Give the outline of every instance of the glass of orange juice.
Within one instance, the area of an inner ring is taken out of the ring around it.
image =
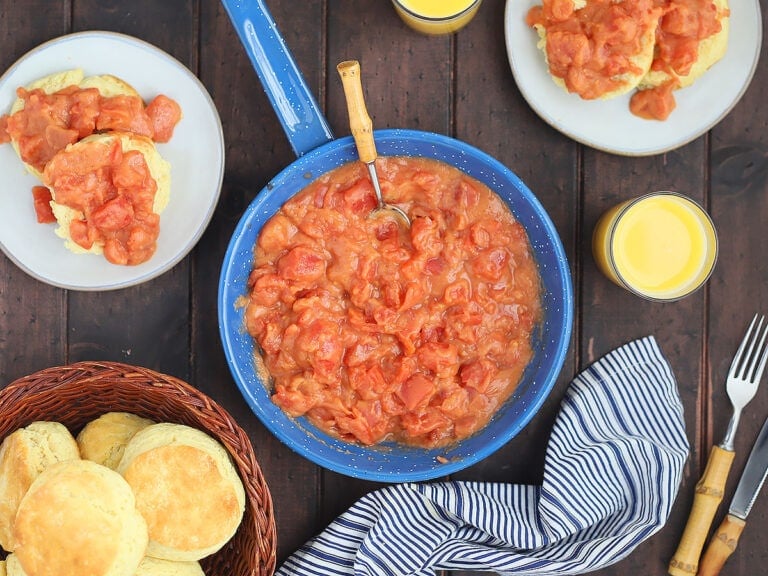
[[[481,0],[392,0],[396,10],[404,22],[417,31],[427,34],[447,34],[455,32],[466,25],[473,17],[481,4]]]
[[[674,301],[692,293],[704,284],[713,271],[717,259],[718,243],[715,227],[710,217],[700,205],[683,195],[674,192],[664,191],[651,193],[619,204],[602,215],[594,230],[592,247],[596,263],[603,273],[615,283],[644,298],[655,301]]]

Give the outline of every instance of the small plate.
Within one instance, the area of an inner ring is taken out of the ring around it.
[[[172,164],[171,200],[162,215],[157,249],[151,260],[136,266],[113,265],[100,255],[77,255],[64,248],[64,241],[54,234],[55,224],[40,224],[36,222],[31,189],[40,182],[27,172],[10,145],[0,145],[0,173],[4,176],[0,196],[0,247],[11,260],[27,273],[41,281],[62,288],[86,291],[117,289],[135,285],[151,279],[169,270],[193,248],[208,224],[219,197],[224,171],[224,142],[220,120],[213,101],[200,81],[185,66],[163,51],[141,40],[117,33],[93,31],[63,36],[42,44],[22,57],[0,77],[0,113],[7,113],[15,99],[16,89],[44,76],[67,69],[82,68],[86,76],[108,74],[120,77],[134,87],[147,102],[161,92],[180,103],[183,115],[169,143],[157,145],[161,155]]]
[[[525,23],[526,14],[533,5],[541,4],[540,0],[507,0],[505,15],[505,37],[508,56],[514,78],[523,96],[536,113],[548,124],[577,141],[594,148],[621,155],[643,156],[661,153],[677,148],[697,138],[718,123],[735,105],[748,87],[758,62],[762,35],[760,8],[757,0],[730,0],[730,27],[727,52],[723,58],[690,86],[675,92],[677,107],[665,121],[648,121],[635,116],[628,110],[631,93],[609,100],[587,101],[558,87],[549,75],[542,51],[537,48],[538,34]]]

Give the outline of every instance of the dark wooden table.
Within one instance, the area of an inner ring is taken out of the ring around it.
[[[768,312],[768,108],[763,104],[768,86],[768,67],[759,67],[749,89],[734,110],[707,134],[672,152],[645,158],[620,157],[581,146],[542,122],[520,96],[509,67],[504,41],[502,0],[486,0],[470,25],[454,36],[426,37],[405,28],[387,0],[272,0],[268,6],[336,134],[348,134],[345,103],[334,65],[345,58],[361,60],[368,105],[376,127],[406,127],[451,135],[477,146],[513,169],[539,197],[560,231],[570,262],[575,290],[575,323],[570,349],[558,383],[544,407],[519,436],[488,459],[454,477],[517,483],[540,483],[546,441],[567,384],[580,369],[618,345],[640,336],[655,335],[677,378],[692,449],[678,498],[667,525],[626,559],[598,573],[663,575],[682,531],[710,446],[722,438],[730,412],[723,379],[747,321],[757,311]],[[226,172],[220,201],[210,226],[192,253],[166,274],[135,288],[99,293],[67,291],[35,281],[0,254],[0,386],[39,369],[88,359],[120,361],[153,368],[188,381],[224,405],[250,435],[273,496],[278,526],[278,563],[375,485],[322,470],[278,442],[248,409],[230,375],[218,337],[216,302],[218,275],[228,240],[245,207],[262,187],[295,157],[224,11],[217,0],[29,0],[0,0],[0,70],[37,45],[65,33],[95,29],[118,31],[139,37],[169,52],[198,75],[216,102],[226,139]],[[663,304],[644,302],[613,285],[596,270],[589,245],[596,218],[609,206],[643,192],[672,189],[696,199],[708,208],[720,233],[719,263],[706,288],[679,302]],[[728,576],[765,574],[768,560],[764,537],[768,524],[768,494],[755,504],[739,548],[721,573]],[[737,438],[737,453],[726,495],[729,499],[750,447],[768,411],[768,390],[763,389],[746,409]]]

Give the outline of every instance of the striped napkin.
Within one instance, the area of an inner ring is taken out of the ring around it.
[[[548,445],[542,486],[471,482],[409,483],[389,486],[364,496],[323,531],[285,561],[275,576],[368,576],[433,575],[435,570],[493,571],[504,574],[549,575],[578,574],[598,569],[626,557],[636,546],[664,525],[678,490],[688,446],[675,379],[654,338],[649,336],[615,349],[577,376],[568,388]]]

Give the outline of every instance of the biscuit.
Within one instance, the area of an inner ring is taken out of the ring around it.
[[[700,41],[698,47],[698,55],[688,74],[680,75],[671,70],[650,70],[639,84],[641,89],[661,86],[672,80],[677,80],[679,89],[689,86],[724,56],[727,50],[730,17],[728,4],[727,0],[713,0],[721,26],[720,31]]]
[[[39,89],[48,94],[52,94],[70,86],[76,86],[83,89],[90,88],[97,88],[102,96],[111,97],[120,95],[141,97],[136,90],[126,82],[112,75],[102,75],[85,77],[83,70],[78,68],[59,72],[37,79],[25,87],[29,91]],[[8,115],[12,115],[25,108],[25,101],[21,98],[17,98],[12,105]],[[28,171],[42,181],[42,175],[39,170],[25,162],[23,163]],[[11,145],[21,160],[20,148],[17,141],[12,140]]]
[[[651,18],[643,29],[639,29],[639,49],[628,59],[635,70],[629,70],[612,78],[614,89],[601,93],[597,98],[604,100],[614,98],[631,91],[639,85],[650,69],[653,62],[656,30],[656,21]],[[543,51],[544,55],[551,77],[556,84],[568,92],[577,91],[582,98],[590,98],[594,96],[585,94],[580,90],[570,88],[566,79],[553,73],[547,55],[547,47],[548,37],[546,27],[541,24],[534,24],[534,28],[540,38],[536,47]],[[574,0],[574,14],[586,8],[590,0]],[[600,51],[600,57],[605,58],[604,51]]]
[[[7,558],[6,558],[4,571],[0,567],[0,576],[27,576],[23,570],[16,557],[14,554],[9,554]]]
[[[153,421],[127,412],[108,412],[89,422],[76,437],[77,444],[79,448],[81,458],[93,461],[113,469],[117,467],[124,451],[126,445],[136,432],[153,423]]]
[[[46,468],[57,462],[80,458],[77,444],[67,428],[58,422],[37,421],[15,431],[6,437],[0,445],[0,546],[7,551],[13,551],[12,525],[20,502],[32,483]]]
[[[174,561],[196,561],[219,550],[236,532],[244,512],[245,494],[242,482],[226,450],[220,443],[204,432],[182,424],[158,423],[140,430],[129,442],[117,470],[123,475],[135,493],[137,506],[148,523],[149,535],[148,556]]]
[[[51,207],[58,224],[55,233],[65,241],[65,246],[73,252],[103,254],[103,243],[94,242],[90,249],[86,249],[72,240],[70,233],[70,225],[73,220],[81,220],[86,218],[81,211],[56,202],[56,182],[52,181],[52,174],[56,172],[60,166],[66,166],[70,155],[74,156],[92,143],[98,143],[98,145],[111,146],[115,139],[119,139],[123,152],[135,150],[141,152],[147,164],[151,176],[157,185],[152,211],[159,215],[169,203],[171,185],[171,164],[161,157],[153,141],[146,137],[124,132],[111,132],[102,134],[94,134],[68,146],[60,152],[47,164],[42,176],[43,182],[51,191],[52,198]],[[66,178],[87,176],[82,174],[67,174]]]
[[[195,561],[189,562],[182,562],[159,559],[146,556],[141,562],[134,576],[205,576],[203,571],[199,563]]]
[[[133,493],[123,478],[113,470],[87,460],[70,460],[51,465],[33,483],[20,503],[13,530],[16,545],[14,553],[27,576],[133,576],[146,551],[147,541],[147,525],[136,507]]]

